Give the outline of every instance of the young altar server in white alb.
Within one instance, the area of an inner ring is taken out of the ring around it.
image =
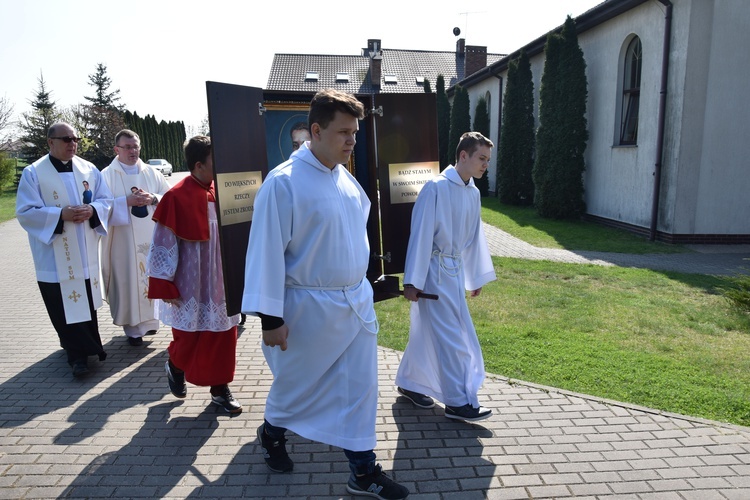
[[[366,225],[370,209],[370,201],[361,186],[345,167],[354,149],[360,119],[364,117],[364,106],[352,95],[326,88],[313,97],[309,111],[310,141],[303,143],[288,160],[269,172],[256,197],[247,253],[242,312],[260,317],[262,325],[263,351],[274,378],[266,402],[264,421],[257,432],[267,466],[275,472],[290,472],[294,467],[285,447],[287,428],[305,438],[342,448],[349,461],[351,473],[347,486],[348,493],[386,499],[404,499],[410,492],[384,474],[375,457],[378,385],[377,346],[378,325],[373,304],[373,290],[366,277],[370,254]]]
[[[117,155],[101,173],[115,198],[110,216],[108,233],[102,240],[102,274],[104,297],[109,304],[114,324],[122,327],[130,345],[139,346],[143,344],[143,335],[156,333],[159,327],[159,321],[156,317],[154,300],[148,298],[148,276],[146,272],[146,262],[153,235],[155,224],[151,217],[162,196],[170,187],[163,175],[152,166],[142,162],[139,156],[141,147],[138,134],[125,128],[116,134],[114,150]]]
[[[98,168],[76,155],[79,138],[70,124],[56,122],[48,130],[49,153],[24,169],[18,187],[16,203],[16,215],[20,224],[28,233],[39,288],[48,313],[76,378],[89,374],[88,356],[97,355],[100,361],[106,358],[99,332],[96,309],[102,304],[98,247],[100,238],[107,233],[107,223],[112,202],[112,196]]]
[[[478,391],[485,378],[483,357],[466,301],[466,290],[473,297],[479,296],[483,286],[496,278],[480,217],[480,194],[472,178],[480,178],[488,167],[493,143],[478,132],[469,132],[462,135],[456,151],[456,165],[447,167],[442,173],[423,186],[413,209],[410,236],[405,264],[404,297],[412,302],[409,340],[397,373],[396,382],[399,392],[421,408],[434,407],[432,396],[445,404],[445,417],[474,422],[491,416],[491,410],[481,407],[478,400]],[[418,299],[417,292],[423,292],[439,295],[439,301]]]

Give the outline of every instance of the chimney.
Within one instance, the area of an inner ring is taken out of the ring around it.
[[[474,46],[466,45],[465,50],[466,56],[465,60],[464,77],[467,77],[487,66],[487,46]]]
[[[370,58],[370,79],[372,87],[380,87],[381,79],[382,57],[381,39],[368,39],[368,43],[366,55]]]
[[[464,55],[465,51],[465,38],[461,38],[457,40],[456,47],[456,55],[460,57]]]

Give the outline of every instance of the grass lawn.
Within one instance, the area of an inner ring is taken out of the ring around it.
[[[498,280],[485,286],[480,297],[468,300],[485,358],[486,371],[497,375],[682,414],[750,426],[750,317],[735,308],[716,289],[727,282],[723,278],[635,269],[494,258]],[[401,299],[378,302],[376,308],[381,325],[380,344],[397,350],[404,350],[408,337],[408,301]]]
[[[750,316],[734,307],[718,290],[730,284],[727,278],[623,268],[494,258],[498,280],[485,286],[480,297],[468,301],[483,350],[487,371],[496,375],[683,414],[750,426]],[[482,198],[483,220],[537,247],[628,253],[669,253],[690,251],[682,247],[650,241],[634,234],[589,222],[542,219],[534,209],[503,205],[494,198]],[[401,351],[408,341],[408,301],[395,299],[375,304],[381,325],[380,344]]]
[[[15,212],[16,192],[8,188],[0,193],[0,222],[4,222],[9,220],[15,218]]]

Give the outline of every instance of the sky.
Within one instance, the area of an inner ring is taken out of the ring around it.
[[[124,108],[142,115],[151,114],[158,120],[185,122],[189,134],[196,131],[207,114],[205,81],[212,81],[264,88],[275,53],[357,55],[370,39],[380,39],[385,49],[453,51],[458,38],[464,38],[467,45],[486,46],[489,53],[508,54],[564,23],[567,14],[576,17],[604,0],[474,0],[470,2],[433,2],[422,0],[382,0],[374,2],[231,0],[122,0],[0,0],[0,96],[13,105],[15,118],[29,111],[41,75],[57,106],[63,108],[87,102],[83,97],[95,95],[88,78],[102,62],[112,82],[110,91],[119,89]],[[462,30],[459,37],[453,35],[454,26]]]

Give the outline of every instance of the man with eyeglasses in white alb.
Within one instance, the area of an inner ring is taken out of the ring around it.
[[[116,134],[114,149],[116,156],[102,174],[114,198],[108,226],[108,233],[102,240],[102,276],[104,297],[109,304],[114,324],[122,327],[130,346],[142,346],[144,335],[156,334],[159,326],[153,301],[148,298],[148,276],[146,272],[146,261],[150,246],[155,224],[151,217],[162,196],[170,187],[163,175],[155,168],[140,159],[141,144],[138,134],[125,128]]]
[[[79,378],[89,374],[88,357],[96,355],[102,362],[106,357],[99,333],[96,309],[102,304],[98,248],[100,238],[107,234],[107,223],[112,203],[112,194],[96,166],[76,155],[79,138],[70,124],[60,122],[49,126],[48,137],[49,153],[25,168],[22,174],[17,191],[16,214],[18,221],[28,234],[38,283],[45,306],[65,352],[74,377]],[[82,201],[86,190],[91,191],[89,204]]]

